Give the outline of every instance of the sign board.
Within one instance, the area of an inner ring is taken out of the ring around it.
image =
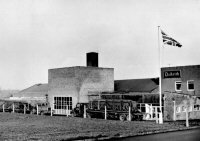
[[[164,71],[164,78],[180,78],[181,76],[180,72],[181,73],[182,72],[178,71]]]

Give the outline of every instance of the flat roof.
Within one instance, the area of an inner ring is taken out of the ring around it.
[[[163,69],[167,69],[170,68],[168,69],[173,68],[178,68],[191,67],[195,67],[200,68],[200,65],[187,65],[183,66],[176,66],[164,67],[160,68]]]
[[[86,68],[99,69],[115,69],[113,68],[109,68],[99,67],[85,66],[73,66],[71,67],[67,67],[55,68],[48,69],[51,70],[61,69],[74,68]]]

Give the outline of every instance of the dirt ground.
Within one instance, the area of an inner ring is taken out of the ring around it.
[[[125,122],[115,120],[93,119],[76,118],[61,116],[47,116],[23,114],[11,113],[0,113],[0,140],[41,140],[71,140],[89,138],[103,137],[107,137],[132,136],[150,132],[165,131],[175,129],[185,129],[185,122],[165,122],[161,125],[156,123],[152,121],[123,121]],[[190,126],[195,126],[200,125],[200,122],[193,122]]]

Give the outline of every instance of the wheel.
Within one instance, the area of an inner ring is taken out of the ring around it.
[[[77,116],[73,113],[72,112],[71,117],[75,117]]]
[[[32,109],[31,112],[31,114],[36,114],[36,110],[34,109]]]
[[[143,120],[143,116],[141,115],[137,115],[136,118],[137,121],[142,121]]]
[[[91,116],[88,112],[86,115],[87,118],[91,118]]]
[[[41,110],[40,115],[44,115],[44,111],[42,111]]]
[[[131,122],[133,118],[132,114],[131,113],[130,117],[131,115],[130,120]],[[129,113],[126,117],[127,120],[129,120]]]
[[[138,115],[136,115],[135,118],[136,121],[139,121],[140,120]]]
[[[140,121],[144,120],[143,119],[143,115],[140,116]]]
[[[119,117],[120,121],[124,121],[126,116],[124,115],[120,115]]]
[[[132,115],[132,120],[136,120],[136,116],[134,115]]]

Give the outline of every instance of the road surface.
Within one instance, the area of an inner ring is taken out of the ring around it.
[[[200,128],[196,129],[181,131],[172,132],[157,134],[149,135],[133,137],[128,138],[116,139],[114,140],[123,141],[200,141]]]

